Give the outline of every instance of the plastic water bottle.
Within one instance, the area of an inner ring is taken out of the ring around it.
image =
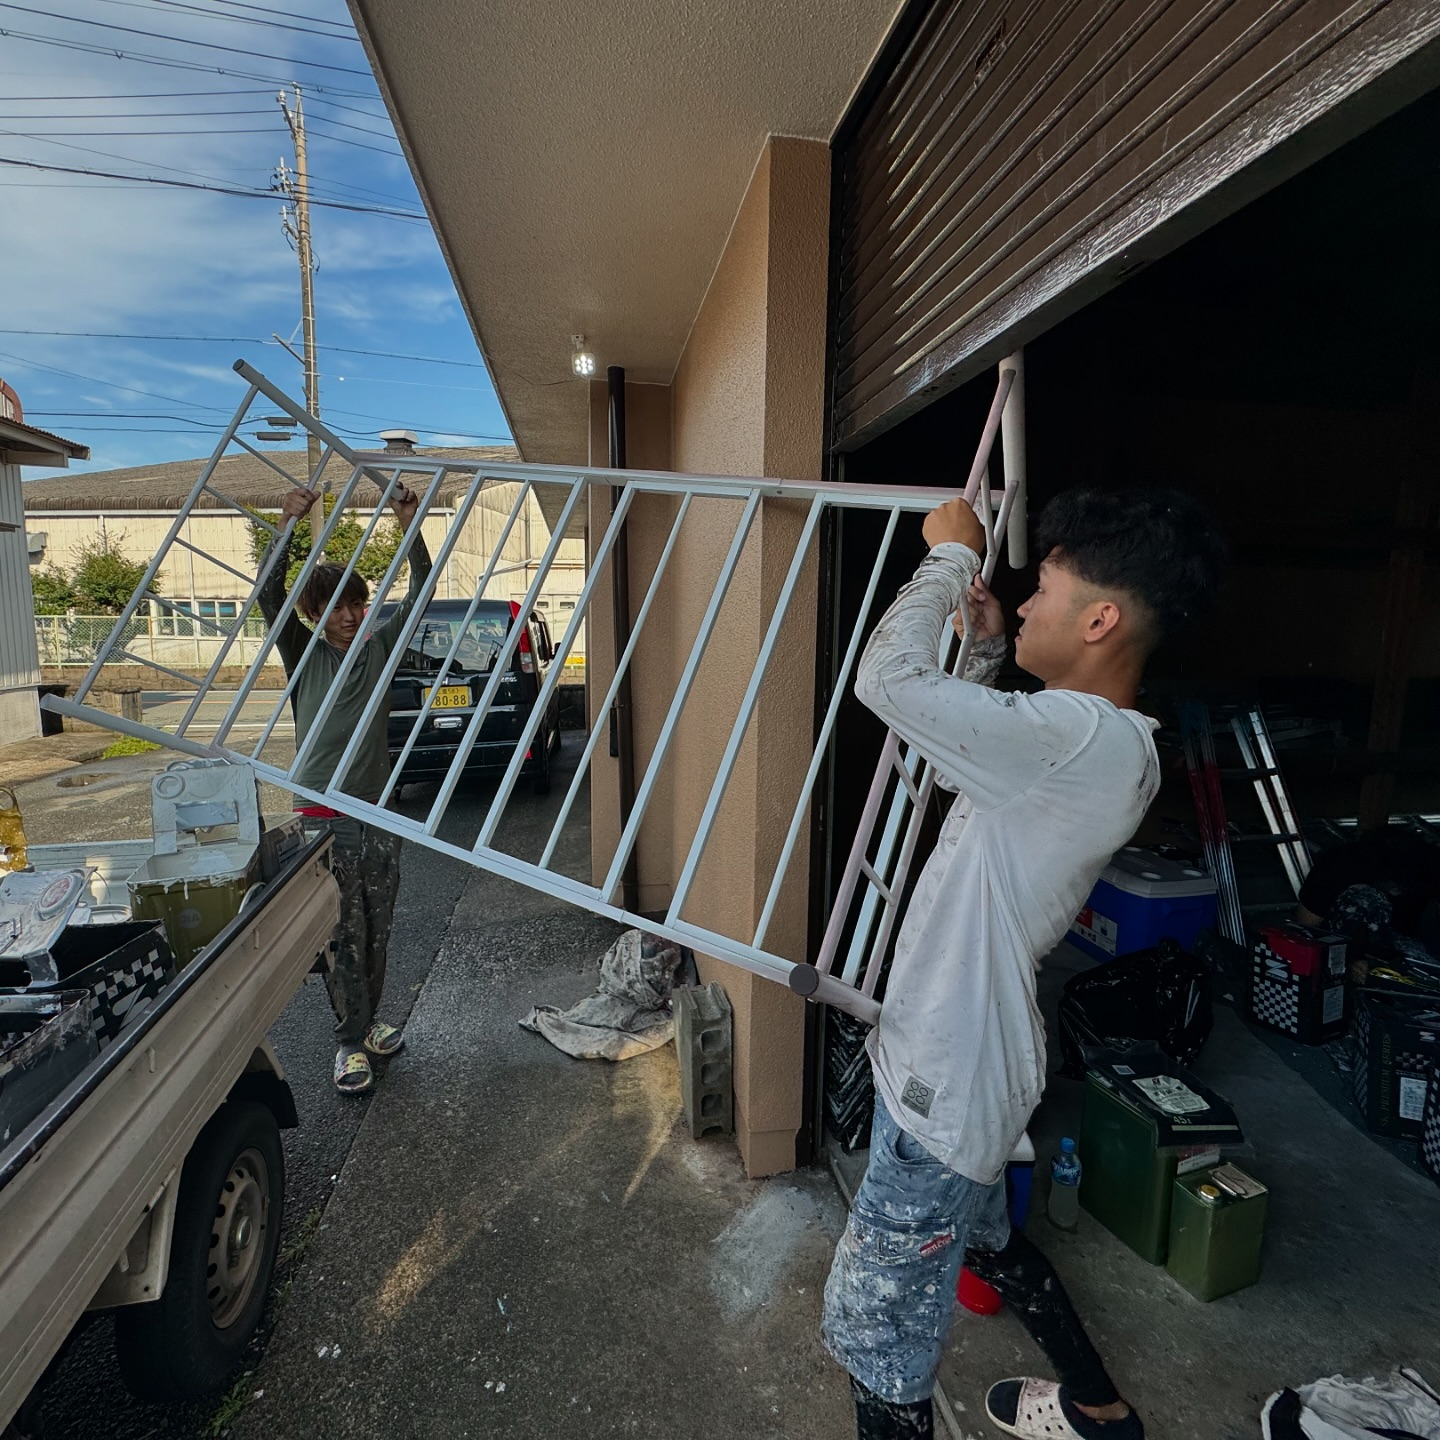
[[[1082,1168],[1074,1139],[1066,1136],[1061,1141],[1059,1152],[1051,1160],[1051,1183],[1046,1212],[1051,1223],[1062,1229],[1072,1231],[1078,1227],[1079,1196]]]

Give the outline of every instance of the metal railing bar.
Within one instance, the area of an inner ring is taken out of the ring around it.
[[[496,570],[496,566],[531,492],[531,486],[521,484],[486,568],[478,580],[466,611],[459,624],[455,626],[452,640],[429,693],[424,699],[380,796],[379,804],[386,804],[398,784],[406,763],[434,706],[435,697],[454,663],[466,631],[473,619]],[[486,482],[482,481],[473,492],[477,499]],[[447,550],[444,561],[436,561],[437,570],[450,558]],[[463,512],[467,521],[470,507],[476,502],[470,501]],[[460,521],[451,526],[458,537]]]
[[[515,746],[513,754],[496,792],[475,842],[475,848],[490,845],[504,810],[525,761],[527,750],[531,747],[563,674],[563,667],[581,625],[601,572],[622,531],[624,521],[636,492],[623,488],[620,499],[590,565],[590,571],[578,597],[569,622],[551,662],[551,666]]]
[[[780,891],[797,843],[804,818],[810,806],[814,787],[828,750],[831,734],[849,687],[849,681],[897,525],[901,510],[896,506],[890,510],[888,521],[856,620],[853,626],[799,796],[752,942],[758,948],[763,944],[777,904]]]
[[[431,572],[422,583],[402,630],[350,738],[327,783],[327,789],[339,789],[381,705],[388,704],[389,687],[411,636],[419,625],[459,535],[463,520],[457,520],[447,533],[437,556],[432,557]],[[423,523],[441,487],[431,484],[420,498],[417,509],[380,581],[374,589],[372,605],[377,611],[384,603],[415,543],[423,538]],[[343,657],[327,694],[326,705],[339,694],[364,646],[352,644]],[[306,736],[289,770],[292,778],[310,758],[325,727],[316,724]]]
[[[257,604],[263,586],[278,563],[280,552],[287,549],[287,543],[293,535],[296,521],[286,518],[280,531],[267,522],[260,521],[272,536],[271,548],[262,570],[262,578],[258,579],[247,602],[246,613]],[[343,502],[333,507],[331,515],[322,527],[320,535],[302,565],[294,590],[297,597],[306,580],[319,564],[325,543],[334,532],[340,521]],[[246,700],[253,683],[248,672],[222,721],[221,735],[226,734]],[[230,649],[230,642],[222,646],[207,675],[207,684],[212,683],[222,667]],[[347,568],[347,575],[374,528],[375,521],[372,515],[371,524]],[[201,701],[197,696],[181,723],[183,729],[188,724]],[[348,499],[351,490],[358,481],[358,472],[355,472],[343,493],[344,498]],[[266,643],[261,654],[267,654],[274,643],[267,632]],[[260,666],[252,664],[252,673],[258,676]],[[276,708],[277,715],[283,705],[283,699]]]
[[[207,484],[204,488],[204,492],[223,502],[224,506],[268,531],[273,538],[280,533],[273,524],[257,513],[251,511],[228,495]],[[287,476],[296,486],[300,483],[291,476]],[[235,437],[237,443],[244,444]],[[248,449],[253,447],[244,446]]]
[[[318,566],[326,542],[338,526],[354,485],[358,483],[361,472],[355,468],[323,527],[318,543],[314,543],[283,603],[274,626],[267,626],[266,644],[222,720],[217,736],[223,739],[240,715],[267,656],[274,647],[285,624],[298,607],[298,601],[309,577]],[[387,503],[399,481],[397,471],[386,485],[361,537],[320,615],[309,623],[311,633],[293,673],[289,674],[253,751],[257,756],[268,742],[312,656],[323,641],[325,626],[372,536]],[[252,604],[258,604],[258,589]]]
[[[540,560],[536,572],[519,607],[519,622],[511,625],[495,660],[484,690],[462,736],[455,756],[440,786],[426,821],[426,829],[434,833],[442,822],[445,811],[461,779],[467,761],[501,686],[504,682],[526,628],[524,623],[534,608],[536,599],[564,539],[570,519],[587,489],[584,481],[578,478],[573,481],[571,490]]]
[[[297,607],[299,596],[309,576],[320,562],[325,544],[341,521],[343,512],[361,472],[356,468],[343,488],[329,518],[324,520],[320,533],[303,562],[293,585],[288,588],[273,625],[268,623],[262,642],[223,720],[219,733],[225,736],[237,718],[278,641],[279,634]],[[283,550],[288,557],[287,543],[295,528],[288,520],[280,538],[272,543],[262,555],[259,572],[253,583],[247,602],[248,608],[256,607]],[[287,676],[287,684],[256,749],[256,754],[262,749],[281,714],[292,687]]]
[[[111,633],[98,649],[96,658],[77,688],[74,697],[75,704],[83,701],[119,640],[124,628],[133,618],[146,593],[151,590],[170,546],[187,520],[190,511],[226,450],[231,436],[241,423],[255,397],[257,388],[252,383],[209,459],[204,465],[185,503],[177,514],[164,540],[147,567],[135,592],[122,610]]]
[[[889,876],[894,895],[903,895],[905,875],[900,869],[894,846],[901,842],[901,855],[913,851],[912,832],[917,832],[924,816],[918,805],[906,813],[911,803],[907,793],[929,799],[931,778],[923,758],[887,744],[886,751],[899,778],[876,853],[876,869]],[[1018,369],[1002,367],[962,495],[973,505],[978,501],[983,509],[994,503],[989,480],[990,459],[1006,406],[1015,386]],[[873,888],[866,887],[841,976],[850,984],[859,978],[863,963],[867,977],[874,966],[875,950],[870,946],[876,921],[877,895]],[[831,963],[860,878],[859,869],[847,865],[821,952]],[[953,668],[962,674],[972,645],[970,618],[963,599],[958,611],[964,633]],[[860,829],[851,849],[864,855],[879,811]],[[1002,498],[1000,515],[996,523],[997,537],[1006,522],[1013,497],[1007,492]],[[887,913],[898,901],[886,901],[886,913],[881,916],[880,932],[888,937],[894,918]],[[993,570],[996,553],[988,544],[981,571],[987,579]],[[876,779],[887,764],[882,757]],[[908,818],[904,841],[900,829]]]
[[[757,704],[763,682],[813,541],[824,507],[824,501],[818,497],[811,503],[746,687],[724,751],[668,908],[667,919],[678,919],[688,896],[709,838],[710,830],[721,805]]]
[[[761,500],[760,491],[754,490],[746,501],[733,538],[714,587],[633,803],[631,813],[623,830],[603,888],[604,895],[609,898],[615,891],[656,787],[682,712],[687,701],[707,645],[745,546]]]
[[[152,659],[139,656],[122,648],[117,653],[132,662],[145,666],[186,682],[187,689],[198,689],[202,683],[199,678],[160,663]],[[174,732],[164,732],[178,734],[183,732],[178,730]]]
[[[48,693],[40,702],[43,709],[112,730],[117,733],[156,744],[201,758],[215,758],[215,748],[173,733],[102,711],[88,705]]]
[[[253,582],[253,576],[243,572],[217,557],[188,541],[178,534],[174,542],[181,547],[200,557],[249,585]]]
[[[742,499],[758,488],[762,499],[785,498],[812,500],[818,496],[832,506],[899,506],[905,510],[923,514],[959,491],[930,486],[844,484],[765,477],[739,477],[731,475],[678,475],[674,472],[625,470],[625,483],[641,491],[657,491],[674,496],[679,479],[688,493]],[[475,460],[445,459],[434,462],[445,473],[481,475],[494,480],[570,486],[578,477],[588,485],[611,485],[615,472],[605,468]],[[381,456],[338,446],[339,454],[367,468],[381,460]],[[263,387],[265,393],[279,403],[283,397]],[[329,435],[323,426],[314,425],[317,434]],[[286,400],[286,407],[299,414],[305,414]]]
[[[641,638],[645,624],[668,566],[693,497],[687,492],[682,498],[665,544],[658,559],[648,588],[631,629],[631,635],[615,666],[605,696],[594,712],[596,718],[608,715]],[[604,732],[604,725],[598,719],[593,725],[539,863],[542,869],[548,867],[562,831]]]

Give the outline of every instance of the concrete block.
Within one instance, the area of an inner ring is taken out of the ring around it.
[[[733,1064],[733,1011],[727,996],[718,982],[705,986],[683,986],[673,991],[672,1004],[682,1100],[690,1132],[697,1139],[711,1132],[729,1135],[734,1133]]]

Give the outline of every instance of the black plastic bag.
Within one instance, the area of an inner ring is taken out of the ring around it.
[[[1075,1079],[1085,1078],[1084,1050],[1099,1047],[1123,1051],[1134,1044],[1151,1040],[1173,1059],[1186,1066],[1194,1062],[1211,1031],[1213,1019],[1209,969],[1203,960],[1183,950],[1175,940],[1165,939],[1154,949],[1130,954],[1077,975],[1066,983],[1058,1011],[1063,1064],[1060,1073]]]

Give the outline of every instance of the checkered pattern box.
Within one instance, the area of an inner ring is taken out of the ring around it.
[[[1433,996],[1404,996],[1362,990],[1356,1014],[1356,1062],[1353,1074],[1355,1097],[1372,1132],[1392,1138],[1421,1141],[1434,1068],[1440,1060],[1440,1000]]]
[[[1288,1035],[1305,1044],[1321,1044],[1344,1032],[1348,1022],[1346,975],[1347,942],[1341,936],[1328,935],[1295,924],[1262,928],[1252,945],[1250,1015],[1258,1023]]]
[[[0,963],[0,987],[23,988],[30,994],[44,993],[47,989],[88,990],[91,996],[91,1018],[95,1036],[102,1047],[115,1038],[134,1007],[154,999],[175,972],[175,959],[158,922],[66,926],[49,948],[61,978],[56,985],[33,984],[23,961]]]
[[[1424,1162],[1432,1177],[1440,1183],[1440,1059],[1431,1063],[1422,1121],[1421,1149]]]

